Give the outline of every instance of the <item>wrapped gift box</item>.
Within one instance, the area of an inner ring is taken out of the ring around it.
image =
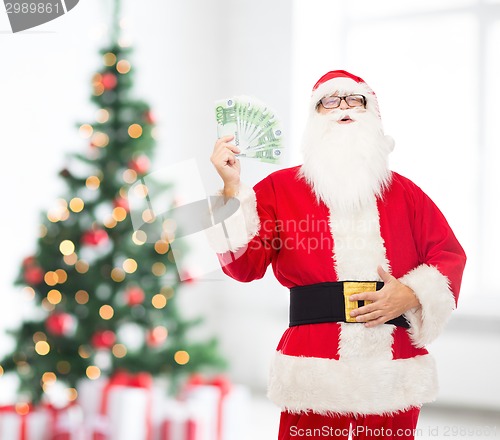
[[[83,414],[80,407],[73,405],[63,408],[56,408],[49,405],[42,405],[35,408],[30,408],[28,412],[20,411],[14,406],[0,407],[0,440],[82,440],[83,431],[82,430]]]
[[[199,376],[193,376],[184,389],[181,398],[189,408],[194,419],[198,421],[200,434],[200,440],[238,440],[244,438],[248,430],[248,421],[250,398],[249,390],[245,386],[232,384],[225,378],[220,376],[207,381]]]
[[[78,387],[79,401],[83,409],[87,434],[85,440],[152,440],[153,429],[152,412],[153,400],[152,379],[149,374],[143,373],[132,375],[124,372],[120,372],[107,379],[92,381],[86,380],[81,382]]]

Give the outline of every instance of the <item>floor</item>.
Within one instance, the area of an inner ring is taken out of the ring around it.
[[[484,411],[475,409],[453,408],[444,408],[428,405],[422,409],[417,428],[416,439],[435,440],[464,440],[487,439],[500,439],[500,411]],[[254,397],[252,401],[252,421],[248,429],[248,436],[243,440],[277,440],[279,410],[263,397]]]

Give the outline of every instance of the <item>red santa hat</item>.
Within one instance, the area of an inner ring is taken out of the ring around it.
[[[319,79],[314,86],[312,91],[311,102],[312,107],[315,109],[318,102],[324,97],[336,93],[341,95],[354,94],[360,94],[366,97],[367,105],[367,109],[373,111],[380,117],[377,99],[374,92],[362,78],[354,75],[344,70],[336,70],[328,72]]]

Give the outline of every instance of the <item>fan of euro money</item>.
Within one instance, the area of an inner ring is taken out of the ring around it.
[[[278,163],[282,153],[282,134],[281,125],[274,111],[262,102],[255,98],[247,96],[236,96],[215,102],[218,137],[234,135],[233,143],[242,151],[236,156],[255,159],[263,162]]]

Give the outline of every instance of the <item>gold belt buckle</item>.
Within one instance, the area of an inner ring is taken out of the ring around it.
[[[350,314],[351,311],[359,307],[358,301],[350,301],[349,299],[351,295],[364,292],[371,292],[376,291],[377,283],[375,282],[349,282],[345,281],[343,284],[343,291],[345,306],[345,312],[346,322],[357,322],[355,317],[351,317]],[[373,301],[366,300],[364,303],[366,305],[372,303]]]

